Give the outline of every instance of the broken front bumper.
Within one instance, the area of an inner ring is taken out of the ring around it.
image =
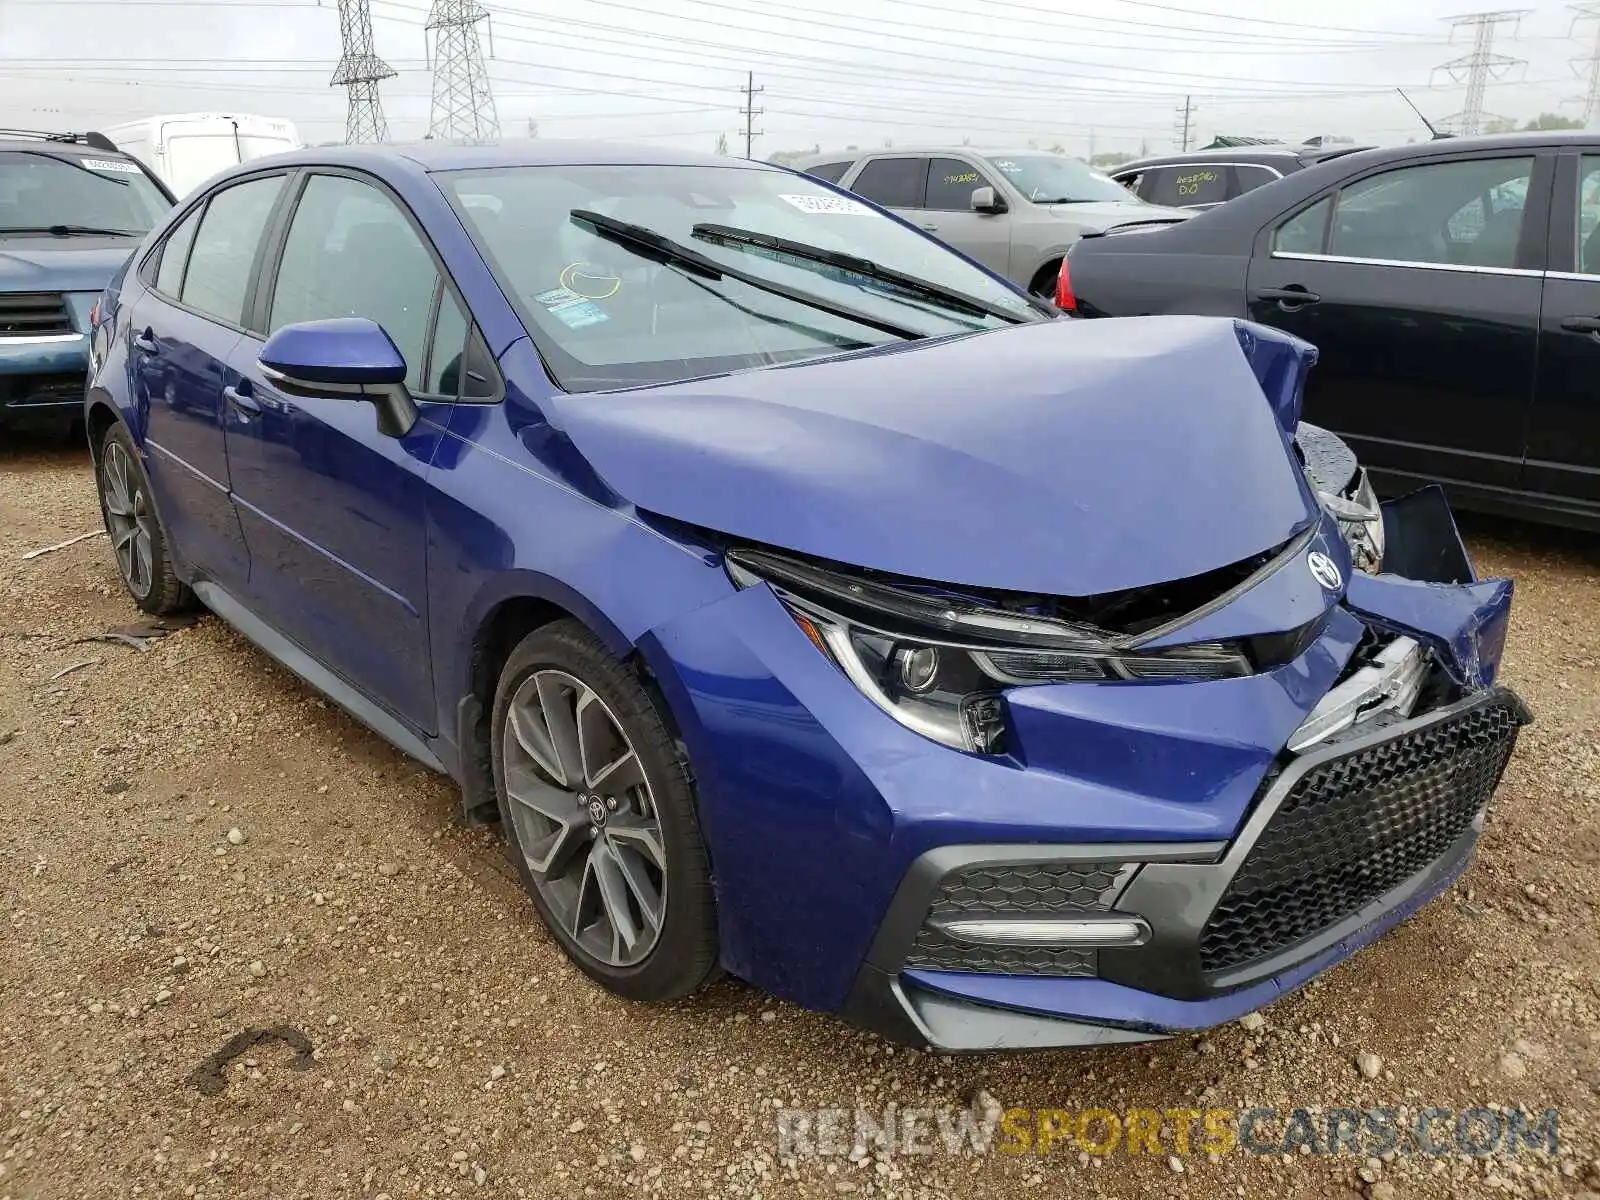
[[[1269,1002],[1403,920],[1459,877],[1471,860],[1488,804],[1528,714],[1519,698],[1495,687],[1434,712],[1299,756],[1266,781],[1241,831],[1228,845],[945,846],[920,857],[895,895],[846,1009],[847,1015],[896,1041],[954,1051],[1148,1040],[1233,1019]],[[1120,923],[1140,930],[1130,944],[1085,949],[1081,934]],[[978,935],[986,928],[1031,932],[1029,943],[1004,945]],[[1053,925],[1064,933],[1054,945],[1042,937]]]

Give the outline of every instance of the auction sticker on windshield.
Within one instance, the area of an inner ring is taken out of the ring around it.
[[[127,161],[94,159],[80,159],[81,165],[89,170],[109,172],[137,174],[140,169],[136,164]]]
[[[826,214],[843,215],[870,215],[871,210],[861,203],[844,197],[821,195],[795,194],[784,194],[779,197],[804,212],[820,215]]]
[[[600,307],[591,300],[564,287],[558,287],[537,295],[535,299],[555,317],[570,328],[580,328],[606,321],[610,318]]]

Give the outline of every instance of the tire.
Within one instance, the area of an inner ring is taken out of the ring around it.
[[[1061,261],[1057,260],[1054,264],[1048,265],[1040,270],[1031,282],[1028,291],[1036,298],[1047,301],[1054,306]]]
[[[607,989],[629,999],[658,1002],[680,999],[712,977],[719,959],[710,864],[699,827],[693,782],[666,723],[643,683],[579,622],[563,619],[526,635],[508,657],[498,683],[490,728],[496,797],[511,856],[548,929],[575,964]]]
[[[193,605],[194,595],[175,575],[166,537],[154,505],[152,490],[135,445],[125,426],[116,421],[103,434],[97,457],[96,482],[104,521],[124,587],[143,611],[157,616],[175,613]]]

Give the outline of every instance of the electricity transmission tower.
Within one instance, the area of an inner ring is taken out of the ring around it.
[[[754,118],[765,111],[754,107],[754,97],[763,92],[764,88],[755,87],[753,80],[753,72],[747,72],[747,82],[744,88],[745,103],[741,111],[745,119],[745,156],[747,160],[752,158],[753,139],[763,132],[754,128]]]
[[[1452,28],[1452,38],[1457,29],[1466,28],[1472,31],[1473,47],[1470,53],[1440,65],[1435,71],[1444,71],[1456,82],[1466,83],[1466,96],[1461,110],[1445,120],[1458,133],[1470,136],[1481,132],[1485,116],[1483,104],[1488,82],[1502,78],[1514,67],[1527,65],[1525,60],[1494,53],[1493,44],[1497,29],[1502,25],[1510,25],[1514,36],[1521,17],[1532,10],[1500,10],[1445,18]]]
[[[1577,14],[1573,20],[1574,31],[1580,22],[1595,21],[1595,26],[1590,51],[1586,56],[1573,60],[1572,64],[1579,77],[1585,80],[1587,86],[1584,100],[1583,119],[1586,127],[1593,128],[1600,119],[1600,0],[1588,0],[1568,6]]]
[[[498,118],[476,24],[490,15],[477,0],[434,0],[424,28],[434,33],[433,87],[428,138],[475,143],[493,141],[500,135]]]
[[[1195,111],[1191,96],[1186,95],[1182,104],[1177,110],[1174,128],[1174,140],[1180,152],[1185,152],[1189,149],[1191,138],[1191,133]]]
[[[369,0],[338,0],[342,54],[329,86],[345,86],[348,94],[346,140],[350,144],[379,143],[387,140],[388,133],[377,84],[382,80],[395,77],[397,73],[375,53],[373,39]]]

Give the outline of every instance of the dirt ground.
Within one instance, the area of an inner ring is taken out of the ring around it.
[[[212,617],[137,648],[89,638],[138,621],[101,536],[24,562],[23,554],[99,527],[86,454],[9,435],[0,459],[0,1197],[267,1196],[786,1197],[1420,1197],[1600,1194],[1600,539],[1481,521],[1467,527],[1480,570],[1516,576],[1518,599],[1505,676],[1537,711],[1504,781],[1476,864],[1460,885],[1377,946],[1244,1025],[1146,1047],[961,1059],[912,1054],[727,980],[668,1010],[611,999],[565,964],[512,877],[495,831],[463,829],[454,790],[333,709]],[[889,1153],[779,1158],[776,1110],[861,1106],[881,1113],[890,1101],[904,1108],[1198,1109],[1501,1106],[1559,1110],[1559,1154],[1252,1155],[1086,1154],[1068,1143],[1047,1154]],[[286,1029],[220,1068],[206,1064],[244,1029]]]

